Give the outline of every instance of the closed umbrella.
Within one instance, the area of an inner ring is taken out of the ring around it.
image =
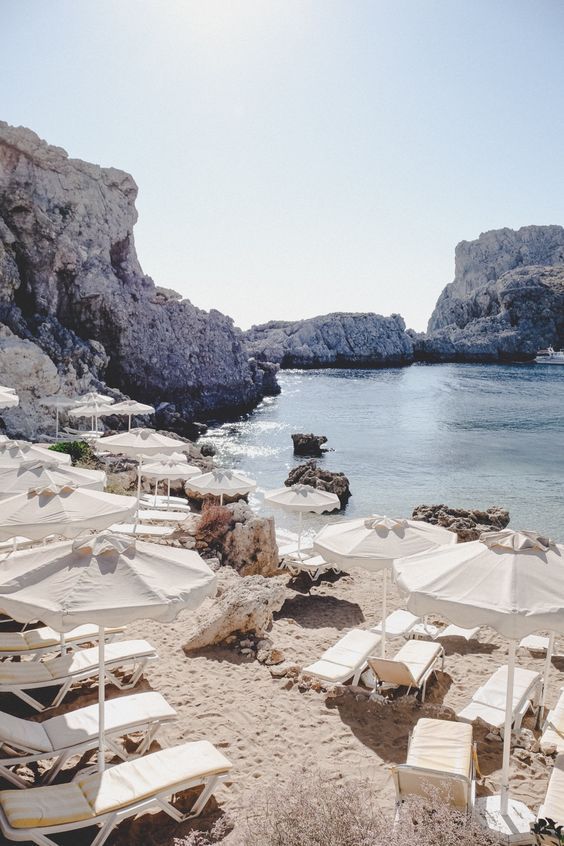
[[[245,495],[256,488],[256,481],[234,470],[215,469],[207,473],[201,475],[197,478],[192,480],[190,484],[190,488],[204,495],[212,495],[220,498],[220,504],[223,504],[223,496]]]
[[[171,481],[181,480],[182,481],[201,476],[201,469],[194,465],[188,463],[184,454],[174,453],[169,457],[161,456],[159,461],[154,461],[153,458],[149,459],[150,463],[140,466],[139,471],[141,475],[147,478],[155,480],[155,501],[156,503],[158,483],[161,480],[167,480],[167,497],[170,504],[170,485]]]
[[[59,416],[61,410],[67,410],[75,406],[77,402],[76,399],[72,399],[63,395],[52,395],[40,399],[40,404],[46,407],[54,408],[56,413],[56,426],[55,437],[57,441],[59,437]]]
[[[299,517],[299,522],[297,548],[298,556],[300,556],[300,548],[304,513],[315,513],[320,514],[341,508],[339,497],[332,493],[303,484],[296,484],[271,491],[265,494],[265,502],[278,506],[288,511],[298,513]]]
[[[387,594],[387,575],[396,559],[431,550],[435,550],[444,545],[452,545],[457,543],[457,535],[445,528],[420,521],[375,515],[366,519],[357,519],[325,526],[314,539],[314,550],[326,560],[344,570],[361,568],[372,572],[383,571],[382,631],[381,650],[385,656],[386,633],[385,629]]]
[[[132,415],[141,415],[154,414],[155,410],[153,406],[145,404],[129,399],[115,404],[111,409],[104,412],[106,416],[113,414],[127,416],[128,418],[128,431],[131,430],[131,419]]]
[[[27,463],[34,460],[46,463],[55,463],[70,466],[72,462],[69,454],[60,452],[21,440],[11,440],[0,443],[0,467],[19,465],[23,463]]]
[[[171,623],[181,610],[195,610],[206,598],[215,595],[217,578],[196,552],[167,546],[145,543],[107,531],[93,536],[14,555],[4,572],[4,584],[0,585],[1,604],[4,611],[19,622],[39,619],[62,634],[81,624],[99,625],[99,769],[103,771],[105,750],[104,727],[105,676],[104,667],[104,627],[127,625],[139,619],[150,619]]]
[[[2,501],[0,512],[0,540],[7,540],[18,536],[22,536],[31,540],[40,540],[52,534],[73,538],[85,531],[104,529],[116,522],[127,519],[135,513],[137,506],[135,498],[65,485],[60,487],[55,486],[39,487],[10,497]]]
[[[510,641],[507,684],[501,796],[487,798],[486,810],[491,826],[503,831],[519,830],[519,819],[527,819],[527,810],[521,803],[509,802],[509,772],[514,674],[516,642],[527,635],[543,630],[564,633],[564,548],[533,532],[504,530],[482,534],[479,540],[397,561],[394,566],[398,586],[407,596],[407,607],[415,614],[439,613],[448,620],[463,627],[488,625]]]
[[[107,475],[102,471],[86,469],[58,464],[53,461],[49,464],[34,460],[33,461],[5,467],[0,466],[0,499],[25,492],[32,488],[45,487],[60,487],[66,484],[102,491],[104,490]]]

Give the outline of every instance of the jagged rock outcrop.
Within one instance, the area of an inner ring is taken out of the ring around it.
[[[323,445],[327,443],[327,437],[323,435],[315,435],[312,433],[296,433],[291,435],[293,443],[293,452],[297,455],[312,455],[321,456],[326,450]]]
[[[485,511],[478,509],[471,509],[453,508],[443,504],[436,505],[419,505],[414,508],[411,518],[447,528],[457,533],[459,541],[470,541],[477,540],[482,532],[503,529],[509,524],[510,516],[507,510],[499,506],[492,506]]]
[[[372,313],[333,313],[296,322],[274,321],[253,327],[244,333],[249,350],[256,360],[274,362],[285,368],[360,367],[372,367],[410,363],[413,359],[413,345],[410,336],[406,333],[403,318],[396,314],[386,317]]]
[[[169,289],[158,287],[141,270],[134,247],[133,228],[137,218],[135,204],[137,185],[127,173],[69,158],[65,150],[45,144],[33,131],[0,123],[0,322],[21,338],[33,343],[54,362],[65,391],[109,384],[125,394],[153,404],[172,403],[171,410],[190,420],[252,407],[266,392],[275,392],[275,367],[250,360],[242,335],[230,318],[215,310],[204,312]],[[4,416],[10,427],[17,430],[17,422],[10,412]]]
[[[340,502],[341,508],[345,507],[352,493],[350,489],[350,485],[349,480],[344,473],[340,472],[331,471],[318,467],[317,462],[313,459],[290,470],[287,478],[284,483],[287,486],[298,484],[308,485],[312,487],[332,493],[338,496]]]
[[[221,570],[219,594],[213,603],[208,603],[195,613],[195,618],[183,647],[186,653],[225,641],[232,633],[255,632],[261,634],[271,625],[273,614],[281,609],[286,597],[285,577],[268,579],[258,575],[243,578],[229,570]]]
[[[412,335],[416,357],[425,360],[475,360],[490,361],[531,359],[539,348],[551,345],[558,347],[564,344],[564,228],[559,226],[527,226],[516,231],[505,229],[483,233],[476,241],[459,243],[455,256],[455,279],[441,294],[429,323],[427,336]]]

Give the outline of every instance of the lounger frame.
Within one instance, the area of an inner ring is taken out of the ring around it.
[[[48,836],[50,834],[68,832],[100,825],[102,826],[91,842],[89,846],[102,846],[114,828],[125,819],[153,809],[162,810],[178,823],[196,817],[201,813],[218,784],[226,780],[229,774],[223,773],[202,778],[196,777],[178,784],[174,793],[168,789],[142,800],[133,803],[124,808],[93,818],[71,823],[37,828],[15,828],[10,825],[2,808],[0,806],[0,828],[4,836],[10,840],[24,842],[32,842],[40,846],[61,846]],[[204,789],[189,812],[183,814],[172,804],[176,794],[201,785]]]
[[[473,751],[470,776],[466,776],[456,773],[431,768],[414,766],[407,764],[400,764],[390,768],[396,793],[396,820],[397,820],[401,806],[407,795],[412,794],[402,794],[399,781],[399,773],[403,771],[411,774],[420,775],[422,779],[437,778],[441,779],[445,781],[457,782],[466,786],[468,795],[468,801],[466,809],[466,814],[471,814],[475,803],[476,784],[474,758],[476,747],[475,741],[472,745]]]
[[[441,648],[429,666],[418,681],[406,687],[408,696],[412,689],[421,690],[421,702],[425,701],[427,683],[431,675],[436,671],[439,660],[441,664],[441,671],[444,670],[445,651],[441,644],[437,644]],[[379,676],[372,666],[371,658],[368,658],[368,665],[372,671],[376,679],[375,690],[385,685],[396,688],[401,687],[400,685],[385,681],[380,680]],[[405,662],[397,662],[402,664]],[[392,657],[391,661],[395,660]]]
[[[35,750],[22,746],[18,747],[7,743],[0,744],[0,775],[19,788],[30,788],[36,786],[25,780],[10,768],[53,758],[53,764],[43,775],[39,782],[40,786],[51,784],[67,761],[77,755],[81,755],[98,747],[98,736],[66,748],[49,752]],[[122,761],[132,760],[145,754],[163,723],[174,721],[177,715],[167,717],[150,718],[139,721],[134,721],[115,730],[104,732],[106,748]],[[125,746],[119,743],[119,739],[133,732],[144,732],[144,736],[134,752],[128,752]]]
[[[74,684],[99,676],[96,668],[90,668],[61,679],[51,679],[39,682],[28,682],[23,685],[14,683],[6,684],[0,684],[0,693],[11,693],[36,710],[40,712],[50,707],[56,707],[61,704]],[[141,677],[148,662],[157,659],[157,653],[153,651],[142,655],[128,656],[105,661],[105,675],[106,681],[114,685],[120,690],[127,690],[133,688]],[[43,704],[25,691],[57,687],[58,691],[51,702]],[[127,666],[133,664],[129,676],[124,679],[117,676],[115,671]]]

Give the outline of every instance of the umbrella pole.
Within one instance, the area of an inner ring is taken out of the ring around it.
[[[549,682],[552,657],[554,650],[554,643],[555,637],[554,632],[551,632],[549,636],[549,642],[546,655],[544,671],[543,683],[541,699],[537,719],[537,726],[539,726],[544,716],[544,711],[547,695],[548,684]]]
[[[167,481],[167,508],[170,509],[170,494],[171,484],[170,477]]]
[[[223,506],[223,493],[221,493],[220,498],[220,506]]]
[[[59,437],[59,409],[57,405],[56,410],[56,434],[55,432],[56,441],[58,441]]]
[[[509,772],[511,745],[512,711],[514,680],[515,659],[516,647],[515,641],[511,640],[509,648],[507,688],[506,695],[506,706],[503,745],[503,758],[500,811],[502,815],[506,815],[508,810],[509,792]]]
[[[382,610],[382,620],[381,629],[382,633],[381,640],[381,654],[382,658],[385,658],[386,650],[386,626],[387,604],[387,568],[384,568],[383,575],[383,587]]]
[[[301,537],[303,525],[303,515],[301,511],[299,513],[298,531],[297,550],[298,560],[301,560]]]
[[[141,476],[143,457],[142,459],[142,455],[139,459],[138,472],[137,497],[137,507],[135,525],[136,526],[139,519],[140,504],[141,492]]]
[[[98,771],[101,772],[105,770],[105,630],[103,626],[99,626],[99,723],[99,739],[98,762]]]
[[[129,414],[128,417],[128,431],[132,430],[131,429],[131,414]]]

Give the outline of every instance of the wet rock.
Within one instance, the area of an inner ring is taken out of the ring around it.
[[[412,515],[413,519],[420,520],[447,528],[457,533],[459,541],[468,541],[477,540],[483,532],[491,531],[495,529],[504,529],[509,523],[510,517],[508,511],[499,506],[492,506],[485,511],[478,509],[453,508],[443,504],[437,505],[419,505],[414,508]]]
[[[336,494],[339,498],[341,507],[344,507],[352,494],[350,488],[349,480],[343,473],[330,471],[325,469],[319,468],[315,460],[311,460],[306,463],[292,469],[284,483],[287,487],[296,484],[305,484],[326,491]]]
[[[327,441],[327,437],[323,435],[315,435],[312,433],[296,433],[291,435],[293,443],[293,450],[295,455],[313,455],[318,456],[322,455],[325,450],[323,446]]]

